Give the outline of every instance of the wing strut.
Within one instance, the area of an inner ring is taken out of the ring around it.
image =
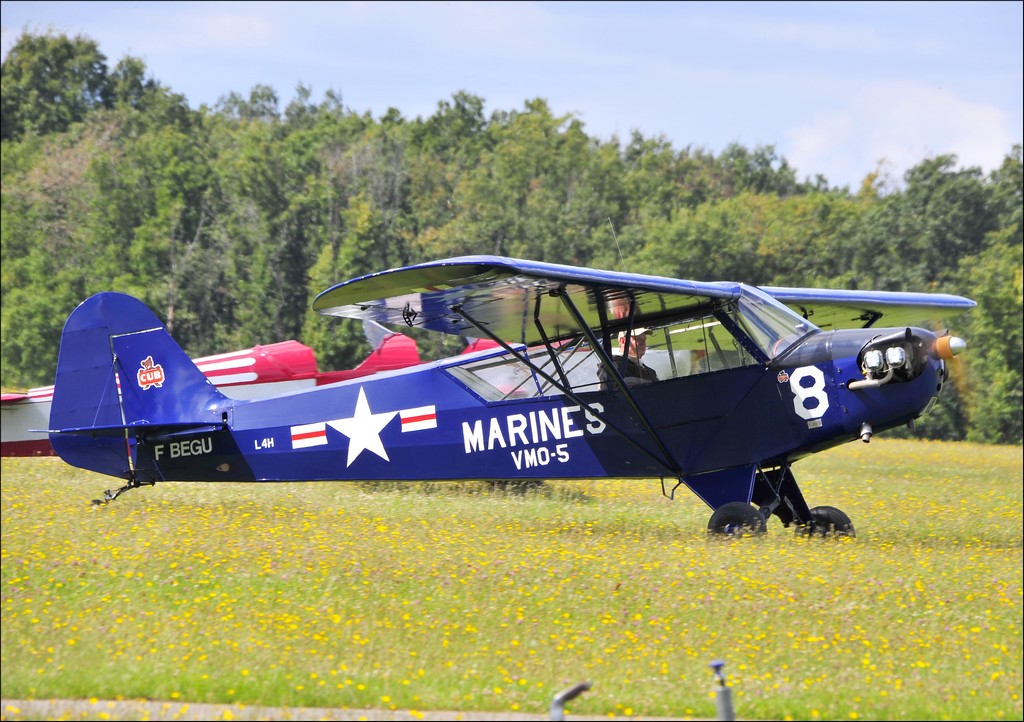
[[[613,361],[605,351],[591,328],[587,325],[579,311],[563,287],[557,293],[566,308],[573,317],[578,326],[584,333],[611,377],[620,389],[636,417],[648,435],[655,443],[661,455],[661,459],[647,451],[647,453],[673,472],[677,476],[682,476],[682,471],[639,406],[629,388],[624,382],[620,373],[615,370]],[[632,312],[629,322],[632,329]],[[628,354],[628,344],[623,354]]]
[[[592,415],[606,424],[624,438],[650,457],[657,463],[671,470],[677,475],[682,474],[650,425],[637,408],[635,402],[627,389],[626,394],[641,421],[641,424],[649,435],[653,437],[661,453],[660,456],[636,441],[621,429],[617,424],[577,395],[568,385],[564,385],[558,380],[538,366],[527,356],[514,348],[503,339],[493,333],[466,313],[461,305],[454,305],[451,310],[487,337],[497,343],[506,351]],[[580,323],[579,313],[574,306],[570,306],[572,313],[592,344],[596,342],[594,334],[585,323]],[[606,355],[599,350],[598,354],[604,364],[610,363]],[[552,356],[557,369],[562,365]],[[564,293],[561,293],[563,300],[567,300]]]
[[[534,314],[534,324],[556,371],[561,379],[563,388],[569,389],[570,385],[562,364],[558,361],[557,354],[552,345],[540,320],[541,295],[537,295]]]

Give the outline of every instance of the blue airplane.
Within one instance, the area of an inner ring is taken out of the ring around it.
[[[490,256],[465,256],[383,271],[335,285],[314,298],[318,313],[487,340],[483,351],[251,401],[227,398],[201,373],[144,303],[111,291],[90,297],[71,313],[62,334],[48,434],[55,452],[67,463],[128,481],[93,503],[108,503],[126,490],[163,481],[450,480],[462,479],[661,478],[663,492],[671,498],[682,484],[712,508],[709,533],[762,533],[771,514],[805,534],[855,534],[849,516],[831,506],[808,507],[791,468],[806,455],[909,423],[932,408],[949,376],[947,362],[966,347],[963,339],[907,324],[963,313],[977,304],[953,295],[748,286],[742,283],[700,282]]]

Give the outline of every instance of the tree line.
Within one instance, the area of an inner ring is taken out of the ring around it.
[[[198,356],[296,337],[314,348],[322,369],[344,368],[360,361],[369,349],[356,322],[319,317],[309,310],[313,296],[334,283],[383,269],[456,255],[484,253],[708,281],[729,280],[754,284],[957,293],[979,302],[971,314],[944,320],[969,343],[937,410],[918,423],[919,436],[1021,444],[1024,349],[1022,274],[1022,150],[1015,144],[994,172],[960,167],[952,154],[924,158],[897,183],[875,168],[856,189],[831,186],[826,178],[801,179],[773,147],[733,144],[716,153],[633,132],[627,140],[593,138],[573,114],[556,115],[542,98],[526,100],[522,108],[484,113],[484,99],[464,91],[440,101],[430,117],[406,118],[394,107],[379,117],[345,108],[340,94],[330,90],[318,101],[304,85],[283,108],[274,89],[261,85],[198,108],[150,76],[143,62],[127,55],[111,69],[97,44],[87,37],[25,31],[2,64],[2,385],[7,389],[52,383],[62,324],[74,306],[96,291],[117,290],[137,296],[153,308],[188,352]],[[417,337],[427,357],[453,350],[443,339]]]

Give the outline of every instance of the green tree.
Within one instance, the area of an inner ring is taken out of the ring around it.
[[[418,119],[408,127],[408,145],[405,152],[405,170],[407,174],[406,225],[410,240],[410,259],[423,260],[449,254],[445,246],[448,235],[441,231],[447,224],[455,220],[464,208],[457,201],[457,184],[464,175],[479,166],[482,156],[492,149],[494,138],[488,131],[488,123],[483,112],[483,99],[460,90],[450,101],[440,101],[435,113],[425,120]]]
[[[851,276],[859,287],[886,290],[940,291],[949,289],[955,281],[960,260],[978,253],[982,249],[985,235],[996,228],[996,220],[990,206],[991,188],[983,183],[980,170],[976,168],[955,170],[956,157],[947,155],[923,161],[905,174],[906,190],[891,194],[870,205],[850,235],[840,240],[851,263]]]
[[[746,191],[783,196],[787,196],[797,192],[798,188],[795,172],[788,164],[787,159],[779,157],[773,145],[758,146],[752,151],[737,143],[729,143],[717,158],[717,164],[722,170],[726,179],[729,195]]]
[[[1020,443],[1024,437],[1024,422],[1022,416],[1024,393],[1021,376],[1024,360],[1024,287],[1021,245],[1014,242],[1015,229],[1011,228],[967,266],[967,277],[972,289],[971,295],[979,303],[972,313],[970,343],[962,363],[967,377],[971,428],[968,439],[993,443]]]
[[[70,38],[63,34],[49,33],[38,35],[23,31],[0,66],[0,137],[7,139],[19,138],[26,134],[42,135],[64,131],[73,123],[80,122],[94,109],[111,106],[113,95],[107,72],[106,57],[100,52],[96,42],[83,36]]]
[[[490,147],[490,137],[487,133],[487,122],[483,112],[484,99],[460,90],[452,96],[452,102],[440,101],[434,114],[425,120],[419,120],[413,125],[410,140],[419,151],[435,158],[444,165],[452,164],[458,170],[477,166],[482,153]]]
[[[667,221],[651,221],[642,230],[648,239],[639,256],[639,271],[674,277],[706,281],[743,281],[755,284],[767,282],[770,278],[770,270],[758,262],[758,246],[767,222],[781,201],[777,197],[745,192],[734,197],[701,205],[695,209],[681,208]]]
[[[635,130],[622,152],[626,176],[627,206],[630,210],[630,222],[642,222],[646,219],[657,217],[668,219],[679,208],[694,208],[703,203],[724,198],[723,185],[724,173],[712,154],[701,148],[686,147],[677,153],[669,140],[663,136],[655,138],[645,138]]]
[[[1012,244],[1015,240],[1018,248],[1024,246],[1024,163],[1022,163],[1022,145],[1016,144],[1005,158],[999,168],[992,172],[990,179],[992,190],[991,202],[995,217],[995,222],[998,228],[1010,230],[1012,237],[1008,240]]]
[[[327,239],[310,271],[308,293],[310,298],[342,280],[363,275],[380,270],[379,259],[379,238],[382,231],[383,219],[366,196],[359,195],[350,199],[348,207],[339,213],[340,232],[335,239]],[[318,362],[323,369],[350,368],[363,359],[370,349],[357,322],[320,316],[311,312],[306,315],[302,334],[307,343],[316,350]]]
[[[491,149],[483,153],[479,164],[463,173],[453,188],[451,201],[455,208],[452,220],[435,234],[428,235],[432,246],[426,249],[427,255],[489,253],[560,262],[587,263],[595,251],[595,234],[611,243],[609,223],[622,217],[621,161],[594,143],[584,133],[582,124],[570,115],[555,117],[544,100],[529,101],[522,112],[495,113],[488,128],[493,141]]]
[[[251,121],[256,120],[269,122],[278,120],[280,116],[278,95],[274,89],[266,85],[258,84],[251,89],[248,98],[244,98],[238,93],[233,91],[218,100],[216,110],[223,115],[241,120]]]
[[[101,135],[81,128],[82,132],[71,139],[58,134],[15,141],[3,141],[3,187],[0,225],[2,280],[2,353],[4,383],[19,387],[52,383],[61,329],[67,316],[88,293],[89,272],[98,253],[81,221],[97,205],[86,178],[93,151],[107,142]]]
[[[159,86],[152,77],[146,77],[146,67],[142,60],[130,56],[126,56],[119,61],[110,75],[109,81],[112,99],[115,105],[125,105],[135,110],[144,110],[150,99],[159,91]]]
[[[772,206],[770,215],[765,221],[758,245],[758,264],[764,267],[768,283],[772,285],[807,286],[823,286],[835,288],[848,288],[853,286],[849,271],[851,265],[848,247],[836,241],[860,222],[864,214],[865,202],[851,197],[846,193],[831,191],[813,191],[788,197]]]

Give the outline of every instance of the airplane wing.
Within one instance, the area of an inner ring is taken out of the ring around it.
[[[938,325],[942,319],[963,313],[976,306],[976,302],[963,297],[945,294],[802,288],[762,287],[762,290],[804,317],[820,328],[827,330],[875,326],[896,327],[932,322]]]
[[[656,326],[658,319],[739,296],[740,284],[704,283],[654,276],[607,271],[492,256],[465,256],[384,271],[338,284],[317,295],[312,308],[322,314],[375,321],[387,325],[405,325],[474,338],[485,335],[468,318],[508,343],[534,344],[571,337],[579,328],[562,297],[567,294],[589,328],[626,328],[631,298],[635,300],[635,326]]]

